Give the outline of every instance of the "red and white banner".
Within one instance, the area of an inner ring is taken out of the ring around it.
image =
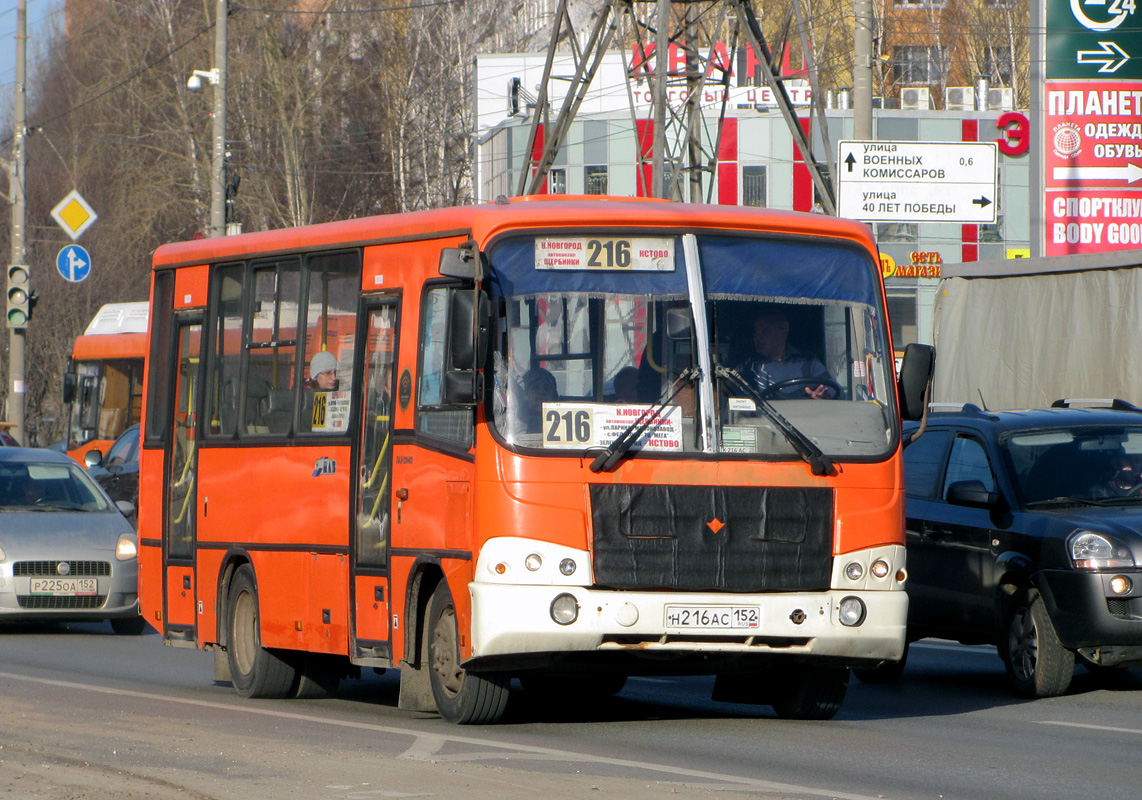
[[[1101,81],[1047,81],[1044,147],[1046,250],[1048,256],[1133,249],[1142,245],[1142,83]]]

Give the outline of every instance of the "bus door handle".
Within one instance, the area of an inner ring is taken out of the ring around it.
[[[401,513],[403,502],[408,499],[409,493],[407,488],[402,487],[396,490],[395,494],[397,499],[397,524],[401,524]]]

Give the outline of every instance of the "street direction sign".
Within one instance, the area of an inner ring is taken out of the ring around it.
[[[997,145],[993,142],[942,142],[840,141],[837,167],[838,215],[870,222],[933,222],[993,224],[996,220],[997,178]]]
[[[62,248],[57,255],[56,263],[57,269],[61,275],[66,281],[76,283],[80,282],[87,278],[91,269],[91,259],[87,250],[81,246],[73,244]]]
[[[99,217],[77,190],[73,190],[51,210],[51,215],[73,241],[77,241],[80,237]]]
[[[1142,78],[1142,42],[1139,35],[1139,0],[1046,0],[1047,21],[1045,75],[1046,79],[1109,79],[1128,80]]]

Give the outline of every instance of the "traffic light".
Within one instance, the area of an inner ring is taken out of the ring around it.
[[[7,320],[9,328],[22,328],[27,325],[30,315],[30,292],[28,267],[24,265],[9,265],[7,275]]]

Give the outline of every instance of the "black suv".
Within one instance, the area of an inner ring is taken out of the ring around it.
[[[910,610],[908,640],[933,637],[996,645],[1014,690],[1022,696],[1039,697],[1064,694],[1072,679],[1076,659],[1095,672],[1142,664],[1142,410],[1118,400],[1109,408],[1074,408],[1061,400],[1048,410],[987,412],[969,404],[954,412],[931,414],[925,431],[904,449]],[[918,426],[913,422],[904,429],[910,434]]]
[[[114,501],[125,500],[138,507],[139,483],[139,448],[140,428],[139,424],[134,424],[126,429],[113,443],[104,457],[99,450],[88,451],[85,462],[89,475],[96,480]],[[137,514],[132,514],[130,518],[133,524],[137,523]]]

